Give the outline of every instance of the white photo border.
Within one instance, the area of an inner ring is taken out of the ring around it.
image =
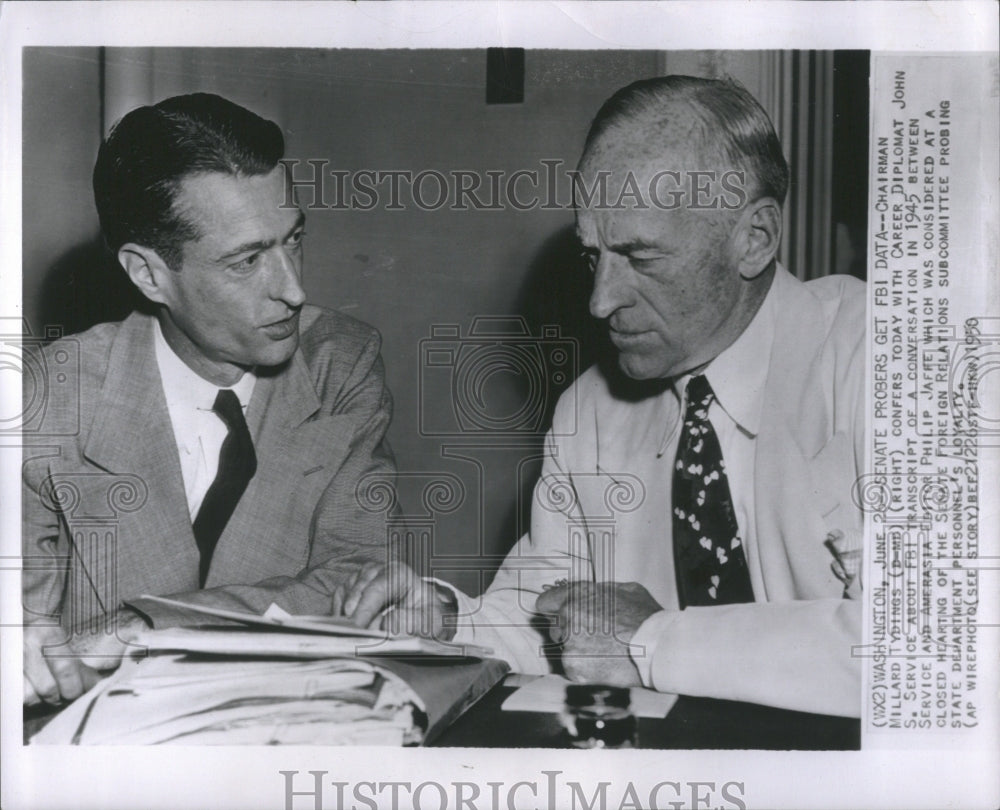
[[[386,48],[508,47],[594,49],[860,49],[909,52],[998,51],[996,4],[989,2],[756,2],[584,3],[580,2],[372,3],[222,2],[9,2],[0,9],[0,95],[3,118],[0,163],[0,285],[4,316],[20,317],[21,217],[21,48],[38,45],[319,47]],[[323,771],[326,782],[476,782],[488,796],[490,782],[544,781],[544,771],[561,771],[560,780],[578,780],[588,798],[602,780],[616,784],[612,806],[618,807],[623,783],[634,783],[640,797],[656,782],[742,783],[741,801],[746,808],[811,807],[996,807],[1000,798],[996,749],[833,752],[639,751],[600,752],[456,749],[286,748],[28,748],[20,744],[18,588],[0,586],[2,629],[3,806],[11,808],[253,808],[312,807],[307,796],[289,804],[282,770],[299,772],[295,790],[308,790],[311,771]],[[19,467],[17,453],[5,447],[0,484],[3,583],[16,582],[15,561],[19,553]],[[547,797],[519,792],[516,806],[547,807]],[[17,409],[20,393],[3,389],[5,413]],[[332,788],[321,807],[336,807]],[[426,807],[438,806],[428,793]]]

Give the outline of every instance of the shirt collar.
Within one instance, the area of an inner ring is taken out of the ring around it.
[[[169,407],[179,406],[211,411],[220,388],[228,388],[234,392],[245,410],[249,404],[256,381],[256,375],[252,372],[245,372],[237,382],[230,386],[219,386],[205,379],[192,370],[171,348],[163,335],[158,319],[154,324],[154,338],[155,354],[166,399]]]
[[[757,313],[736,341],[710,362],[703,372],[715,393],[715,400],[744,433],[754,436],[758,433],[774,335],[774,281]],[[683,394],[691,375],[685,375],[674,382],[677,398],[683,402]]]

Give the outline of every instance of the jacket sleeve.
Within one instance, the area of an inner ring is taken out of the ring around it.
[[[659,691],[756,703],[801,711],[856,717],[860,715],[861,662],[851,654],[861,638],[862,602],[848,599],[820,599],[689,608],[683,611],[664,611],[648,621],[655,622],[656,646],[651,665],[652,686]]]
[[[263,613],[273,602],[291,614],[330,615],[333,590],[366,564],[384,562],[398,551],[389,544],[385,509],[367,508],[359,494],[359,484],[363,479],[383,481],[387,492],[393,488],[395,477],[395,462],[385,437],[392,413],[391,396],[385,384],[384,368],[379,351],[380,339],[375,333],[366,344],[331,403],[323,402],[323,408],[336,414],[350,416],[355,427],[344,460],[321,496],[312,517],[307,565],[295,576],[277,576],[252,584],[235,584],[170,595],[172,599],[227,609]],[[128,604],[139,611],[157,628],[191,623],[191,617],[141,599],[133,599]]]
[[[24,624],[57,624],[64,613],[63,601],[71,560],[71,541],[59,512],[73,508],[77,499],[72,485],[55,485],[50,477],[51,467],[74,457],[80,429],[80,392],[82,385],[79,366],[79,343],[70,337],[44,347],[32,341],[23,345],[22,404],[21,531],[21,586]],[[56,362],[57,355],[71,358],[69,362]]]
[[[70,542],[51,503],[56,496],[47,480],[47,458],[59,454],[59,448],[37,451],[25,445],[21,484],[22,594],[23,620],[25,625],[58,623],[62,612],[62,604],[70,558]]]
[[[454,639],[456,643],[472,643],[491,648],[495,656],[506,660],[515,671],[528,674],[545,674],[553,669],[550,657],[554,653],[547,632],[547,621],[535,612],[535,602],[544,589],[558,580],[591,579],[591,563],[585,542],[581,548],[572,541],[572,527],[581,525],[578,502],[571,477],[565,473],[561,445],[554,437],[558,431],[551,431],[547,434],[541,475],[534,489],[530,532],[524,535],[509,552],[490,586],[482,596],[474,598],[457,591],[459,628]],[[553,420],[560,420],[560,407]]]

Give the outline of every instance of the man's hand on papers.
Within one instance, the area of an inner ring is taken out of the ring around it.
[[[122,608],[112,618],[100,617],[69,637],[60,625],[26,626],[23,630],[23,670],[24,704],[31,705],[43,702],[55,704],[76,699],[100,680],[102,671],[116,669],[126,648],[147,625],[135,612]]]
[[[374,564],[364,567],[345,585],[335,589],[332,606],[334,615],[343,614],[362,627],[384,627],[393,634],[403,633],[448,641],[455,635],[455,627],[446,621],[446,616],[454,616],[457,609],[455,597],[447,588],[422,578],[404,562],[394,561],[388,565]]]
[[[574,581],[551,588],[537,597],[536,612],[551,617],[550,635],[555,642],[562,645],[561,659],[565,673],[572,680],[627,686],[641,685],[640,676],[629,654],[629,642],[644,621],[662,608],[641,584],[629,583]]]
[[[23,702],[27,705],[34,705],[42,702],[54,704],[78,698],[98,676],[74,656],[66,641],[65,631],[58,624],[23,627]]]

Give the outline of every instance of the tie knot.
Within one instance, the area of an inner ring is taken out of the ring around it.
[[[707,412],[715,396],[710,384],[704,375],[696,375],[689,380],[687,387],[687,411],[689,415],[694,415],[701,421],[708,420]]]
[[[218,391],[213,407],[213,410],[226,424],[231,429],[243,421],[242,407],[238,398],[232,390],[228,389],[222,389]]]

